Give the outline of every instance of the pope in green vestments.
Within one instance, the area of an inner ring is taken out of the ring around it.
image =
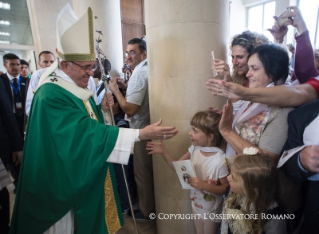
[[[102,114],[99,106],[95,105],[94,99],[90,97],[90,102],[97,120],[91,118],[83,101],[58,85],[49,82],[40,87],[34,98],[27,128],[27,132],[21,171],[21,175],[10,233],[42,233],[64,216],[69,210],[74,209],[74,220],[76,233],[108,233],[105,217],[105,212],[115,212],[120,215],[112,164],[106,161],[115,144],[119,129],[115,127],[104,125]],[[105,210],[105,189],[104,184],[108,173],[110,177],[112,188],[111,188],[116,206],[109,206],[110,210]],[[122,216],[114,215],[114,222],[119,221],[122,225]]]

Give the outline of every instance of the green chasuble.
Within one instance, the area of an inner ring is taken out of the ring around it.
[[[104,125],[100,106],[96,106],[93,97],[90,98],[90,103],[98,121],[90,117],[84,101],[65,89],[51,82],[43,84],[36,92],[33,101],[27,127],[27,131],[21,168],[19,182],[11,225],[10,233],[41,234],[53,225],[72,209],[74,210],[74,224],[76,234],[98,234],[113,233],[123,225],[123,221],[117,194],[113,165],[106,161],[115,145],[119,131],[117,127]]]

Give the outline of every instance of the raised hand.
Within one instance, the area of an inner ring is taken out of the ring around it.
[[[275,20],[274,24],[271,29],[267,29],[273,36],[277,42],[282,43],[286,34],[287,34],[288,30],[288,29],[287,25],[283,25],[282,27],[279,26],[278,21],[278,17],[275,16],[273,17]]]
[[[230,69],[228,64],[224,61],[220,59],[214,59],[214,64],[216,71],[217,72],[219,76],[223,78],[223,80],[227,82],[232,81],[231,77],[230,76]]]
[[[125,84],[124,80],[122,78],[118,77],[114,78],[116,79],[117,84],[119,88],[126,89],[127,88],[127,84]]]
[[[237,100],[241,99],[241,95],[243,95],[246,88],[241,85],[230,82],[225,82],[220,80],[214,79],[210,79],[207,83],[206,81],[207,89],[210,90],[211,90],[213,95],[216,96],[221,96],[226,97],[230,99],[234,99]]]
[[[149,125],[144,128],[139,130],[139,139],[141,140],[145,140],[149,139],[154,140],[164,139],[169,139],[175,136],[178,132],[178,130],[174,127],[173,126],[167,127],[161,127],[162,119],[159,120],[159,121],[151,125]]]
[[[291,12],[287,13],[284,17],[281,18],[285,19],[283,18],[288,18],[288,20],[285,24],[284,26],[292,25],[292,26],[296,27],[299,34],[302,34],[305,30],[306,32],[307,28],[302,16],[302,15],[299,9],[295,6],[292,6],[288,8],[290,8]]]
[[[228,131],[232,131],[233,115],[233,106],[230,99],[229,98],[223,108],[223,112],[222,117],[219,124],[219,130],[222,135],[223,135],[224,132]]]
[[[151,151],[147,154],[155,154],[153,153],[163,154],[165,150],[165,147],[163,143],[163,140],[159,141],[161,142],[148,142],[147,145],[146,150]]]
[[[114,94],[115,94],[115,92],[119,91],[117,82],[116,78],[110,78],[109,85],[108,83],[110,91]]]

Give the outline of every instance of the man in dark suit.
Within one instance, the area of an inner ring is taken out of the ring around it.
[[[12,110],[12,105],[8,94],[7,93],[4,85],[2,79],[0,79],[0,157],[4,165],[13,164],[17,165],[20,164],[22,156],[23,140],[13,113]],[[9,195],[8,191],[6,187],[0,189],[0,233],[8,233],[8,228],[10,217],[10,208]],[[4,177],[1,174],[0,179]]]
[[[293,156],[284,164],[282,168],[287,176],[291,178],[295,181],[303,184],[302,190],[303,194],[303,201],[304,223],[302,229],[302,233],[311,234],[318,234],[319,232],[319,174],[319,136],[318,132],[319,126],[319,100],[306,104],[289,113],[288,120],[289,128],[288,133],[288,137],[283,150],[289,150],[304,145],[308,145]]]
[[[27,78],[21,77],[20,74],[21,66],[19,57],[14,54],[10,53],[3,56],[3,64],[7,71],[8,72],[0,76],[2,80],[7,93],[10,99],[10,104],[16,120],[22,140],[24,137],[24,132],[25,128],[24,123],[25,103],[26,91],[26,84]],[[9,165],[13,178],[15,179],[14,183],[17,188],[18,177],[19,173],[20,165],[16,166],[17,165]]]

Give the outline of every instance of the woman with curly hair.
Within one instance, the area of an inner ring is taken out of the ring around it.
[[[266,37],[260,34],[253,32],[249,31],[245,31],[242,33],[234,36],[232,40],[230,48],[231,52],[232,61],[233,67],[233,71],[231,76],[229,66],[225,61],[219,59],[215,59],[215,67],[217,72],[220,77],[224,79],[224,81],[231,81],[235,83],[241,84],[248,87],[248,80],[246,77],[248,70],[248,58],[253,50],[260,45],[269,44],[270,42]]]
[[[270,42],[266,37],[260,34],[253,32],[249,31],[245,31],[242,33],[234,36],[232,40],[230,48],[231,54],[232,59],[233,69],[232,75],[230,75],[230,68],[228,64],[224,61],[219,59],[214,60],[215,64],[215,68],[218,74],[219,78],[227,82],[231,82],[239,84],[248,87],[249,82],[246,76],[248,70],[248,58],[253,50],[260,45],[269,44]],[[234,115],[243,103],[243,100],[233,100]]]

